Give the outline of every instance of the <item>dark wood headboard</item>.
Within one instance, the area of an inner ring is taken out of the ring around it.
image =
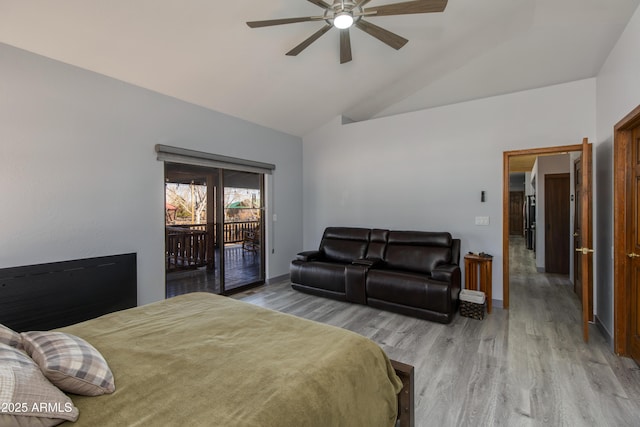
[[[127,254],[0,269],[0,323],[16,331],[45,330],[66,326],[116,311],[137,306],[137,276],[136,253]]]

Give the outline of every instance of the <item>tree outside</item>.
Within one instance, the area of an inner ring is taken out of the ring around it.
[[[204,185],[172,183],[165,183],[166,203],[166,221],[167,225],[180,224],[206,224],[207,187]],[[227,187],[224,192],[225,222],[241,222],[258,221],[260,217],[260,191],[256,189],[232,188]]]

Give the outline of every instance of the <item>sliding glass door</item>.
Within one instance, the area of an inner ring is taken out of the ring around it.
[[[223,222],[222,244],[224,261],[223,286],[223,293],[227,293],[240,288],[264,282],[264,252],[263,237],[264,233],[263,218],[264,207],[263,202],[263,175],[256,173],[224,170],[222,176],[223,180],[223,193],[221,218]]]
[[[166,297],[197,291],[224,294],[236,292],[246,287],[264,283],[264,234],[263,209],[264,205],[263,188],[264,178],[263,174],[165,162],[165,241]]]

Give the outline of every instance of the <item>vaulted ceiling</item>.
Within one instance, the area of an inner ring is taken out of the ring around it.
[[[334,29],[293,58],[284,54],[323,26],[323,21],[250,29],[245,22],[299,16],[321,15],[323,10],[308,0],[106,0],[0,0],[0,42],[294,135],[301,136],[341,114],[357,121],[597,76],[606,57],[624,29],[640,0],[450,0],[444,13],[375,17],[366,19],[410,40],[398,52],[358,29],[351,29],[353,61],[339,64],[339,32]],[[369,7],[398,2],[403,0],[371,0]]]

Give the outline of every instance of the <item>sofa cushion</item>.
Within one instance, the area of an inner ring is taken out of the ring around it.
[[[366,292],[367,298],[388,301],[393,303],[445,313],[451,311],[450,286],[447,282],[438,282],[427,279],[424,275],[415,274],[399,271],[373,269],[368,272],[366,284]]]
[[[334,260],[340,262],[349,263],[354,259],[364,258],[368,244],[370,231],[369,229],[360,228],[338,227],[328,227],[325,231],[319,249],[327,260]]]
[[[396,231],[391,231],[389,234],[387,247],[384,259],[389,269],[404,270],[428,274],[439,265],[451,263],[452,259],[451,246],[452,242],[451,235],[447,233]]]
[[[292,282],[302,284],[306,286],[319,288],[337,292],[345,293],[345,266],[348,264],[324,262],[320,261],[303,262],[296,260],[291,263],[290,269]]]

